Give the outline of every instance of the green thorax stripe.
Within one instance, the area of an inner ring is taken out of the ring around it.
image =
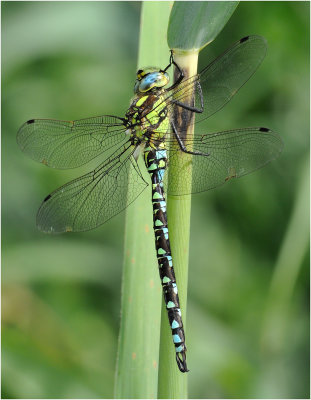
[[[159,95],[157,100],[152,102],[152,108],[150,112],[144,115],[141,121],[143,126],[143,130],[151,126],[155,126],[155,134],[158,138],[162,138],[168,130],[169,126],[169,119],[166,117],[161,123],[160,121],[163,117],[165,111],[166,105],[163,95]],[[141,108],[143,110],[144,108],[147,109],[150,107],[150,99],[156,97],[153,95],[146,95],[138,98],[134,106]]]

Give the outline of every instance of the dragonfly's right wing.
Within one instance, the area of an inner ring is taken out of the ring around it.
[[[137,198],[148,185],[142,177],[133,155],[135,149],[129,144],[118,149],[115,153],[102,163],[93,171],[70,182],[59,188],[46,197],[42,203],[37,215],[37,226],[41,231],[49,233],[58,233],[72,231],[83,231],[95,228],[119,213]],[[133,168],[130,167],[132,163]]]
[[[23,124],[19,130],[17,136],[17,141],[21,149],[34,160],[42,163],[50,167],[61,169],[74,168],[82,165],[117,145],[121,145],[128,140],[128,135],[125,134],[126,129],[122,119],[118,117],[107,115],[72,121],[61,121],[49,119],[32,119]]]

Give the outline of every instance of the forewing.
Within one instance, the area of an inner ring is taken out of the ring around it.
[[[238,41],[201,71],[200,74],[191,77],[183,81],[172,93],[168,92],[165,100],[170,115],[179,110],[183,112],[184,118],[189,120],[190,111],[186,112],[181,106],[176,105],[176,101],[192,107],[201,109],[203,105],[203,113],[195,113],[195,122],[196,124],[209,117],[215,113],[223,107],[251,77],[257,69],[265,57],[267,45],[265,38],[258,36],[249,36]],[[178,132],[182,135],[182,128],[178,127]],[[162,105],[158,105],[159,109]]]
[[[58,233],[72,231],[83,231],[92,229],[102,224],[125,209],[129,204],[135,200],[148,184],[143,180],[133,155],[134,150],[132,146],[120,149],[113,155],[91,172],[66,184],[47,196],[41,205],[37,215],[37,226],[42,231],[50,233]],[[133,168],[130,167],[132,163]]]
[[[191,155],[183,152],[175,146],[170,150],[168,160],[169,168],[176,167],[181,172],[175,176],[170,176],[168,191],[169,195],[181,195],[202,192],[217,187],[234,178],[240,177],[262,167],[277,157],[281,152],[283,145],[282,141],[278,134],[266,128],[246,128],[203,135],[193,140],[184,143],[187,148],[207,155]],[[191,191],[188,187],[192,187]]]
[[[63,121],[48,119],[36,119],[30,120],[23,124],[19,130],[17,136],[17,141],[21,149],[33,159],[42,163],[50,167],[62,169],[73,168],[83,165],[97,156],[125,142],[128,138],[125,132],[126,129],[123,124],[123,120],[114,116],[106,115],[73,121]]]

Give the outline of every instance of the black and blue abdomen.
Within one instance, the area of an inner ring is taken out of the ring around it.
[[[166,203],[163,186],[163,179],[167,165],[167,159],[165,145],[163,141],[158,148],[154,148],[148,143],[144,151],[144,158],[147,169],[151,177],[152,187],[153,223],[155,238],[156,250],[160,277],[170,325],[172,332],[176,354],[176,358],[179,369],[183,372],[187,372],[185,339],[181,314],[177,287],[173,265],[169,236],[166,209]]]

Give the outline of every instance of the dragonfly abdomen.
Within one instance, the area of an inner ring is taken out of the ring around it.
[[[185,336],[181,314],[177,287],[172,258],[169,237],[166,209],[166,203],[163,186],[163,178],[167,164],[166,152],[165,148],[158,149],[154,149],[150,146],[146,146],[144,153],[145,164],[151,177],[152,185],[153,224],[155,236],[156,253],[158,261],[159,271],[161,282],[163,289],[163,293],[175,347],[177,364],[181,372],[187,372]]]

